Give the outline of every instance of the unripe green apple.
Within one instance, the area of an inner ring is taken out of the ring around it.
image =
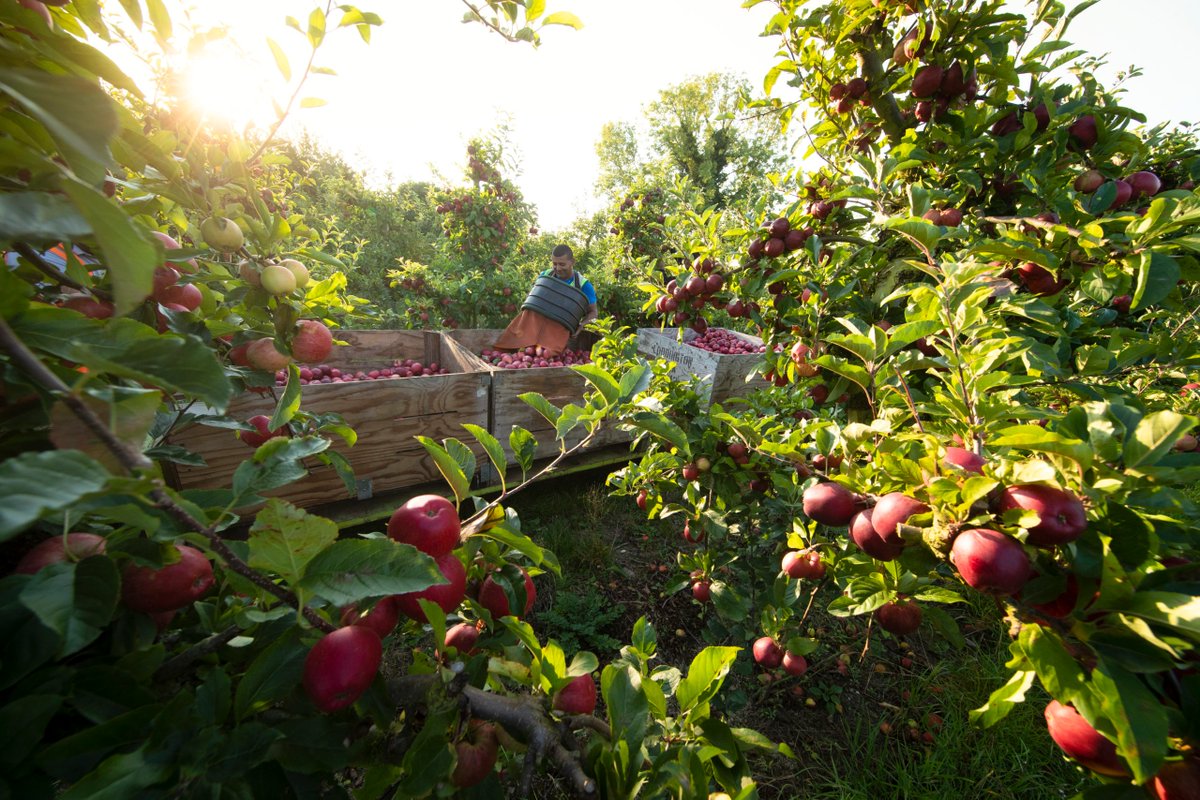
[[[235,252],[244,245],[244,234],[235,222],[227,218],[221,217],[210,217],[203,222],[200,227],[202,237],[209,246],[219,251],[228,253]]]
[[[296,289],[297,283],[295,275],[286,267],[278,265],[270,265],[262,269],[261,276],[261,285],[269,293],[275,295],[286,295]]]
[[[278,265],[286,268],[292,272],[295,278],[297,288],[303,288],[309,284],[310,280],[310,273],[303,263],[295,259],[283,259]]]

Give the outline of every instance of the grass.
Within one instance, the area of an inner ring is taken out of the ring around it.
[[[835,595],[820,595],[808,623],[821,631],[822,647],[805,677],[784,679],[763,688],[749,664],[738,663],[719,699],[733,725],[751,727],[795,750],[797,760],[755,755],[752,762],[760,796],[766,800],[1038,800],[1072,797],[1090,781],[1067,761],[1050,740],[1040,713],[1047,698],[1036,690],[1003,721],[985,730],[970,722],[969,713],[1005,682],[1008,637],[996,605],[981,596],[954,608],[967,644],[957,651],[927,626],[904,644],[876,630],[863,656],[863,619],[839,620],[821,610]],[[664,597],[661,590],[679,577],[673,562],[679,535],[669,523],[648,522],[629,497],[608,497],[601,476],[593,473],[541,484],[536,492],[513,498],[526,533],[560,557],[563,579],[539,578],[539,610],[533,621],[540,636],[575,640],[607,662],[615,653],[600,645],[608,635],[626,642],[632,621],[645,614],[659,631],[660,656],[683,670],[701,645],[702,618],[687,592]],[[845,675],[836,668],[839,653],[851,657]],[[609,610],[602,621],[594,610],[602,606]],[[940,721],[932,726],[928,715],[936,714]]]

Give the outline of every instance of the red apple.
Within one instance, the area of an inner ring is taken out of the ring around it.
[[[313,320],[302,320],[297,323],[297,329],[292,341],[292,353],[296,360],[302,363],[315,364],[325,361],[331,353],[333,345],[333,337],[328,327],[319,321]]]
[[[967,472],[982,474],[985,459],[972,451],[959,447],[945,447],[944,464],[956,466]]]
[[[639,509],[645,511],[648,503],[648,491],[644,489],[639,491],[636,496],[635,501]]]
[[[1157,194],[1161,189],[1161,182],[1157,175],[1148,171],[1138,171],[1125,178],[1125,182],[1129,184],[1132,190],[1131,199],[1135,200],[1144,197],[1149,197]]]
[[[112,303],[85,295],[77,295],[67,299],[62,303],[63,307],[73,310],[93,319],[103,319],[110,318],[115,314],[115,309]]]
[[[1147,787],[1156,800],[1200,800],[1200,759],[1193,755],[1178,761],[1165,762]]]
[[[456,758],[455,766],[449,781],[458,788],[470,788],[482,782],[493,770],[497,761],[499,745],[494,724],[472,718],[468,723],[466,737],[455,744]]]
[[[979,591],[1000,595],[1015,595],[1028,580],[1031,574],[1030,561],[1024,550],[1016,540],[996,531],[988,529],[971,529],[961,533],[955,538],[951,551],[950,560],[966,583]]]
[[[847,525],[858,510],[858,501],[854,493],[842,485],[832,482],[814,484],[803,492],[803,513],[810,518],[826,525],[835,526]]]
[[[394,595],[394,601],[401,613],[418,622],[429,622],[417,601],[423,599],[436,603],[446,613],[450,613],[462,603],[466,593],[466,570],[454,553],[450,552],[435,559],[437,567],[448,582],[436,584],[419,591]]]
[[[1127,777],[1129,772],[1116,752],[1116,746],[1093,727],[1071,706],[1051,700],[1044,712],[1047,727],[1051,737],[1064,753],[1089,769],[1099,774],[1117,777]]]
[[[883,561],[890,561],[898,558],[904,547],[903,540],[887,541],[877,533],[873,524],[873,509],[866,509],[857,513],[849,523],[849,530],[850,536],[857,546],[873,558]]]
[[[904,544],[897,530],[899,525],[905,524],[910,517],[929,512],[930,508],[925,504],[900,492],[892,492],[879,498],[872,510],[872,527],[884,542]]]
[[[1097,124],[1094,116],[1090,114],[1081,116],[1073,122],[1068,129],[1068,133],[1073,142],[1082,149],[1088,149],[1095,145],[1099,136]]]
[[[473,623],[461,622],[448,629],[446,633],[445,647],[456,649],[460,655],[467,656],[473,655],[477,652],[476,645],[480,632],[477,626]]]
[[[149,613],[163,612],[186,607],[205,594],[214,584],[212,564],[202,551],[185,544],[175,544],[181,560],[158,568],[129,564],[124,571],[122,581],[122,603],[131,610]]]
[[[707,580],[699,580],[691,584],[691,591],[694,599],[701,603],[708,603],[711,599],[711,582]]]
[[[824,577],[826,569],[821,559],[820,553],[813,551],[808,552],[790,551],[784,555],[782,562],[782,570],[794,579],[811,579],[818,580]]]
[[[997,506],[1001,513],[1013,509],[1034,510],[1039,516],[1040,522],[1030,530],[1026,541],[1033,546],[1048,547],[1068,543],[1078,538],[1087,528],[1087,520],[1082,502],[1073,494],[1058,488],[1037,484],[1027,484],[1007,487],[1000,496]]]
[[[203,296],[198,287],[193,284],[177,284],[166,287],[155,295],[156,301],[164,306],[177,305],[184,307],[188,311],[195,311],[203,301]]]
[[[914,602],[906,600],[898,600],[883,605],[874,612],[875,619],[883,629],[897,636],[903,636],[913,633],[919,628],[922,618],[921,608]]]
[[[353,625],[340,628],[322,637],[309,652],[305,660],[303,676],[303,685],[309,697],[320,711],[328,713],[342,709],[354,703],[369,687],[377,674],[382,655],[382,643],[377,633],[369,627]]]
[[[361,613],[356,604],[349,605],[343,611],[340,621],[343,626],[352,625],[364,626],[371,629],[382,639],[386,638],[395,628],[399,619],[399,610],[396,606],[393,596],[380,599],[368,612]]]
[[[778,643],[771,637],[761,637],[752,644],[752,652],[755,662],[767,669],[775,669],[781,665],[784,652]]]
[[[1094,169],[1090,169],[1077,176],[1073,184],[1075,190],[1082,193],[1091,194],[1100,188],[1106,180],[1105,176],[1099,171]]]
[[[91,556],[105,554],[106,542],[104,537],[95,534],[80,532],[71,532],[65,536],[57,535],[41,542],[25,553],[14,568],[13,574],[34,574],[46,566],[67,561],[80,561]]]
[[[461,527],[457,511],[453,503],[439,495],[427,494],[411,498],[394,511],[388,522],[387,533],[393,540],[411,545],[435,558],[450,552],[460,544]]]
[[[246,350],[246,359],[252,368],[270,372],[274,372],[286,368],[292,359],[289,355],[282,353],[276,349],[274,339],[270,338],[262,338],[249,343]]]
[[[808,665],[807,661],[803,655],[788,651],[783,654],[781,664],[784,671],[793,676],[801,676],[807,671]]]
[[[270,439],[287,435],[285,426],[273,431],[269,429],[270,418],[264,415],[257,415],[247,419],[248,423],[256,428],[256,432],[239,430],[236,435],[245,444],[256,449]]]
[[[591,714],[595,709],[597,698],[597,689],[595,681],[590,674],[584,674],[576,677],[556,693],[553,700],[553,709],[572,714]]]
[[[509,598],[505,593],[504,588],[489,575],[482,585],[479,594],[479,603],[491,613],[494,619],[498,620],[503,617],[511,614]],[[536,599],[536,589],[532,580],[528,573],[522,567],[526,599],[523,614],[514,614],[518,617],[527,616],[531,610]]]

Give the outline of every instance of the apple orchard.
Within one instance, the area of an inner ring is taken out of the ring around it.
[[[1098,61],[1070,44],[1070,23],[1088,4],[986,0],[765,0],[778,53],[738,112],[770,121],[781,140],[803,126],[805,143],[756,195],[715,202],[691,174],[650,174],[632,183],[601,217],[549,237],[511,179],[501,136],[472,142],[464,183],[424,194],[427,263],[405,260],[362,298],[366,244],[336,222],[348,213],[277,129],[337,81],[323,57],[328,38],[370,35],[385,20],[365,8],[297,1],[280,35],[298,37],[312,57],[298,70],[272,41],[276,64],[295,90],[269,130],[241,135],[204,126],[167,92],[158,102],[105,54],[135,40],[146,61],[221,32],[191,30],[159,0],[0,0],[0,250],[0,464],[2,797],[620,797],[806,797],[804,780],[780,781],[811,757],[736,717],[743,685],[784,718],[817,699],[842,709],[827,678],[880,651],[936,677],[937,662],[913,662],[922,642],[960,642],[970,607],[1005,644],[995,680],[961,724],[985,743],[1028,703],[1084,798],[1200,798],[1200,498],[1199,197],[1200,155],[1191,129],[1154,128],[1094,76]],[[641,616],[605,657],[546,634],[533,612],[564,571],[536,525],[523,524],[512,504],[608,435],[625,446],[605,490],[666,534],[654,597],[687,608],[677,642]],[[529,379],[520,401],[545,427],[491,430],[462,416],[452,435],[382,442],[432,477],[361,533],[348,532],[292,488],[316,473],[334,475],[341,499],[356,498],[356,454],[372,445],[351,420],[350,398],[403,387],[415,397],[466,371],[467,358],[491,381]],[[555,241],[572,238],[603,299],[593,347],[508,353],[453,335],[505,324]],[[581,21],[538,0],[465,2],[477,32],[536,47],[542,27]],[[718,359],[752,359],[744,386],[726,396],[639,350],[639,327]],[[440,348],[388,357],[345,345],[360,327],[411,334]],[[924,727],[881,721],[876,735],[936,756],[943,717],[930,712]],[[218,464],[187,445],[201,431],[227,454],[220,485],[183,486],[177,476]],[[587,388],[573,403],[553,404],[535,381],[561,372]],[[372,315],[393,290],[407,310]],[[482,492],[476,472],[489,465],[499,483]]]

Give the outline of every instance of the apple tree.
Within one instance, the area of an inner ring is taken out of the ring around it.
[[[996,597],[1012,625],[1011,679],[975,714],[981,725],[994,724],[1037,682],[1055,699],[1045,710],[1050,734],[1064,752],[1111,783],[1096,796],[1141,796],[1141,785],[1165,799],[1196,782],[1198,598],[1195,430],[1198,406],[1196,226],[1200,219],[1194,135],[1137,126],[1143,119],[1095,79],[1095,62],[1065,38],[1076,11],[1045,1],[1018,13],[1002,2],[779,1],[767,30],[781,45],[757,106],[776,109],[812,143],[813,167],[792,173],[794,200],[713,241],[710,231],[687,220],[693,248],[722,266],[729,295],[704,303],[699,259],[670,283],[648,275],[646,307],[703,332],[720,302],[748,316],[767,346],[763,373],[777,385],[742,403],[706,406],[681,387],[667,389],[656,413],[642,408],[631,418],[653,443],[642,461],[612,479],[654,515],[680,514],[689,521],[680,565],[696,595],[747,640],[758,637],[753,656],[767,670],[812,647],[799,629],[813,580],[832,582],[841,593],[828,609],[837,616],[866,616],[900,636],[926,621],[950,635],[951,619],[939,608],[972,590]],[[701,317],[680,316],[669,300]]]
[[[539,764],[548,763],[581,795],[629,793],[644,785],[675,798],[714,786],[752,796],[745,751],[771,745],[728,727],[709,707],[736,653],[732,647],[704,650],[684,675],[654,666],[654,629],[639,623],[627,652],[593,679],[598,659],[539,640],[525,621],[537,588],[533,578],[558,566],[503,505],[533,474],[490,503],[468,504],[471,451],[457,442],[424,442],[455,496],[417,498],[398,509],[383,532],[341,540],[335,522],[268,496],[322,458],[353,478],[328,447],[333,436],[352,442],[356,434],[338,417],[305,412],[300,366],[329,357],[337,325],[361,302],[347,295],[336,251],[288,200],[287,156],[273,142],[287,106],[266,134],[249,138],[207,129],[178,106],[158,108],[104,53],[137,28],[168,49],[178,37],[204,42],[220,32],[190,30],[157,2],[40,4],[0,3],[0,96],[6,122],[0,166],[0,245],[11,257],[0,275],[0,533],[6,567],[0,582],[0,625],[6,644],[0,675],[0,715],[7,744],[0,792],[16,797],[324,795],[365,797],[445,795],[470,786],[498,793],[497,758],[509,766],[524,796]],[[172,442],[171,432],[204,424],[241,438],[247,454],[221,489],[176,491],[165,478],[170,465],[199,457]],[[580,407],[561,409],[531,398],[565,436],[577,427],[590,431],[646,389],[646,367],[617,376],[596,365],[581,372],[597,387]],[[329,37],[355,31],[366,40],[381,18],[354,6],[314,5],[289,23],[316,64]],[[482,21],[515,40],[535,39],[543,4],[476,3]],[[243,420],[228,417],[229,402],[241,390],[268,393],[276,400],[271,417]],[[297,104],[312,72],[294,74],[281,48],[274,56]],[[527,473],[534,444],[528,432],[516,431],[509,442]],[[497,440],[481,429],[470,431],[503,473],[504,456]],[[591,714],[604,698],[606,719]]]

